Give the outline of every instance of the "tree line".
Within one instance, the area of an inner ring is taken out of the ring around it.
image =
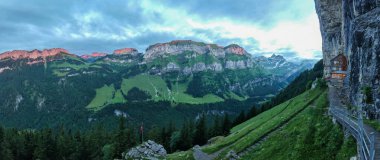
[[[231,128],[258,114],[257,107],[253,107],[246,115],[243,110],[236,118],[232,118],[227,114],[216,116],[208,116],[204,114],[199,115],[197,119],[187,120],[180,127],[176,127],[171,120],[166,127],[151,127],[146,133],[142,132],[138,129],[140,127],[126,121],[125,117],[119,117],[119,123],[118,128],[110,131],[100,124],[87,131],[73,131],[62,126],[57,130],[53,130],[49,128],[37,130],[21,130],[10,128],[4,128],[0,126],[0,156],[2,160],[11,160],[38,159],[42,160],[49,159],[97,159],[95,160],[122,158],[122,153],[142,142],[142,133],[144,133],[145,140],[150,139],[162,144],[169,153],[181,150],[187,150],[196,145],[205,145],[210,138],[218,136],[224,136],[228,135]]]

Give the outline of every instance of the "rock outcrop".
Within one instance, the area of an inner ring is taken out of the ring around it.
[[[380,106],[380,22],[380,0],[315,0],[316,8],[319,17],[323,42],[323,53],[325,69],[325,77],[330,77],[330,60],[341,53],[347,57],[348,61],[348,71],[344,86],[347,88],[347,96],[352,104],[358,106],[363,106],[368,105],[363,102],[362,88],[367,87],[371,87],[371,93],[374,98],[372,106],[379,112]]]
[[[241,47],[235,44],[234,45],[230,45],[224,48],[215,44],[208,44],[201,42],[197,42],[189,40],[176,40],[171,42],[163,43],[159,43],[149,46],[146,50],[146,54],[145,52],[144,58],[148,60],[151,60],[155,58],[167,55],[176,55],[181,53],[185,51],[190,51],[194,52],[198,54],[203,54],[208,53],[216,57],[220,58],[225,57],[226,53],[231,53],[239,55],[244,55],[248,53]]]
[[[40,58],[44,59],[51,56],[55,56],[61,53],[70,54],[66,49],[58,48],[55,48],[51,49],[46,49],[41,51],[39,50],[25,51],[27,50],[17,50],[5,52],[1,54],[0,55],[0,59],[5,59],[9,58],[14,60],[21,59],[35,59]]]
[[[139,53],[137,49],[133,48],[122,48],[124,49],[120,49],[114,50],[114,51],[113,53],[118,55],[122,54],[126,54],[137,55]]]
[[[236,44],[232,44],[230,45],[225,47],[224,49],[226,53],[230,53],[239,55],[243,55],[247,54],[247,50],[246,52],[245,49]]]
[[[123,159],[127,160],[134,159],[157,159],[165,157],[167,154],[167,153],[163,146],[154,142],[155,141],[147,140],[149,141],[145,142],[139,146],[136,147],[131,149],[126,153],[123,153]]]

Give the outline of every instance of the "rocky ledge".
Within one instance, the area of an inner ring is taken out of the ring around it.
[[[1,54],[0,55],[0,59],[5,59],[10,58],[15,60],[24,58],[27,59],[33,59],[42,58],[44,59],[48,57],[57,55],[61,53],[71,54],[65,49],[59,48],[54,48],[52,49],[46,49],[41,51],[39,50],[25,51],[27,50],[17,50],[5,52]]]
[[[157,159],[165,157],[167,154],[167,153],[163,146],[154,142],[155,141],[147,140],[149,141],[145,142],[139,146],[136,147],[131,149],[126,153],[123,153],[123,159],[127,160],[134,159]]]

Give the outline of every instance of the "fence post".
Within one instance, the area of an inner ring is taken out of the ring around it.
[[[375,154],[375,134],[376,133],[372,132],[370,134],[371,139],[370,142],[370,159],[373,160],[374,160],[375,156],[374,158]]]

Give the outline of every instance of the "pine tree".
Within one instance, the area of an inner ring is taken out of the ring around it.
[[[217,135],[222,135],[222,128],[220,120],[220,117],[218,116],[217,115],[214,119],[214,123],[212,128],[210,132],[210,137],[219,136]]]
[[[185,120],[182,127],[180,132],[180,136],[179,149],[182,150],[186,150],[192,146],[192,138],[190,132],[191,132],[190,129],[190,125],[188,121],[186,120]]]
[[[257,114],[258,116],[257,106],[253,106],[250,110],[246,118],[248,119],[256,116]]]
[[[127,146],[126,126],[125,122],[125,118],[121,116],[119,119],[119,127],[116,133],[114,141],[114,158],[121,158],[122,154],[125,150]]]
[[[238,117],[237,116],[233,123],[234,127],[235,126],[245,121],[246,118],[245,115],[244,111],[241,111]]]
[[[202,145],[206,143],[207,143],[208,137],[207,138],[207,133],[206,118],[204,114],[202,114],[199,119],[196,125],[196,131],[194,137],[194,144]]]
[[[7,139],[5,133],[5,132],[1,125],[0,128],[0,156],[2,160],[12,160],[13,158],[12,154],[8,147],[9,147],[9,145],[7,141],[5,140]]]
[[[230,131],[231,125],[231,123],[229,117],[227,113],[225,113],[224,116],[223,120],[222,129],[223,135],[228,135]]]

